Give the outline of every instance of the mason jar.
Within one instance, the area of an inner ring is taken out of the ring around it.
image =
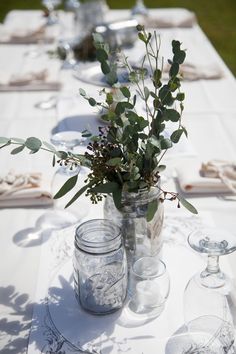
[[[149,189],[140,189],[137,193],[133,192],[122,192],[121,208],[118,210],[115,206],[112,196],[108,195],[104,204],[104,217],[107,219],[112,219],[115,223],[121,227],[128,259],[129,266],[136,260],[142,257],[149,256],[159,256],[163,245],[162,230],[164,218],[164,208],[163,203],[159,202],[158,207],[152,219],[148,221],[147,216],[148,205],[155,200],[159,201],[160,195],[160,190],[156,187],[152,187]]]
[[[103,219],[94,219],[82,223],[76,230],[75,239],[74,262],[74,284],[76,296],[83,308],[88,311],[95,314],[104,314],[113,312],[121,308],[125,299],[127,290],[127,264],[125,251],[123,246],[120,227],[109,220]]]

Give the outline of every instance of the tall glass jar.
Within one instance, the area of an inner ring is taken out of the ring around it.
[[[74,283],[76,296],[83,308],[88,311],[95,314],[104,314],[113,312],[121,308],[125,299],[127,290],[127,267],[126,256],[122,241],[120,228],[115,224],[109,220],[101,219],[94,219],[83,223],[76,229],[74,259]]]
[[[163,204],[159,202],[157,210],[151,221],[147,221],[147,211],[149,203],[156,199],[159,199],[160,192],[157,187],[153,187],[149,190],[145,189],[141,190],[137,193],[123,192],[122,197],[122,206],[119,210],[115,207],[112,196],[107,196],[104,206],[104,218],[111,219],[121,227],[129,264],[138,259],[144,256],[154,256],[158,255],[162,247],[163,239],[162,241],[161,233],[163,225],[164,215],[164,209]]]

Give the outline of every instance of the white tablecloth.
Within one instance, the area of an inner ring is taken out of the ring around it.
[[[217,80],[201,80],[183,83],[183,87],[186,94],[184,120],[189,132],[189,141],[199,158],[204,161],[214,158],[220,158],[235,161],[236,141],[236,84],[235,79],[202,31],[197,24],[190,28],[159,29],[162,38],[163,52],[166,56],[170,55],[169,45],[172,39],[177,39],[183,42],[183,47],[187,49],[188,61],[201,64],[215,64],[223,71],[224,77]],[[40,259],[44,257],[42,245],[42,239],[46,242],[47,238],[42,238],[36,227],[37,219],[48,210],[41,208],[13,208],[9,209],[0,209],[0,228],[1,232],[0,247],[0,258],[1,262],[0,273],[1,282],[0,287],[0,352],[5,353],[24,353],[27,349],[28,338],[32,313],[32,305],[35,301],[35,296]],[[69,70],[59,73],[63,87],[60,93],[56,92],[22,92],[0,93],[0,136],[19,137],[37,136],[44,140],[49,141],[52,132],[59,128],[66,129],[73,127],[76,119],[85,120],[90,127],[99,124],[94,108],[89,107],[87,103],[77,95],[80,87],[95,95],[99,88],[74,78]],[[215,225],[235,233],[235,226],[236,204],[234,199],[221,199],[216,196],[189,198],[198,210],[200,215],[210,211],[213,218]],[[11,155],[5,150],[0,150],[1,174],[5,174],[8,170],[13,168],[17,171],[42,171],[50,181],[54,172],[47,153],[41,152],[33,157],[24,151],[20,157]],[[11,72],[20,71],[23,67],[26,53],[35,46],[5,44],[0,46],[0,67]],[[38,102],[51,96],[56,96],[59,102],[56,108],[43,111],[36,107]],[[74,102],[66,112],[63,102],[67,97]],[[227,256],[234,271],[236,264],[236,255]],[[112,11],[109,16],[119,17],[124,15],[124,12]],[[168,183],[172,189],[177,188],[171,178]],[[90,217],[99,215],[92,207]],[[137,49],[130,49],[130,54],[133,58]],[[170,159],[169,163],[174,166],[176,159]],[[166,205],[167,209],[175,210],[174,206]],[[49,70],[53,62],[49,60],[48,65]],[[35,60],[41,60],[39,55]],[[179,250],[175,253],[177,258]],[[179,262],[183,261],[179,256]],[[198,266],[196,261],[196,272]]]

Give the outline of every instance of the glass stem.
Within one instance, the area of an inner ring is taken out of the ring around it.
[[[209,273],[218,273],[220,272],[219,263],[219,256],[213,255],[215,256],[209,255],[208,256],[206,271]]]

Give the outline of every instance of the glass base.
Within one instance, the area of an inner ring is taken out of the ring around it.
[[[204,287],[211,288],[211,289],[224,287],[226,284],[228,279],[226,275],[222,272],[221,271],[216,273],[210,273],[205,270],[204,271],[200,273],[199,280],[200,284],[204,286]]]

